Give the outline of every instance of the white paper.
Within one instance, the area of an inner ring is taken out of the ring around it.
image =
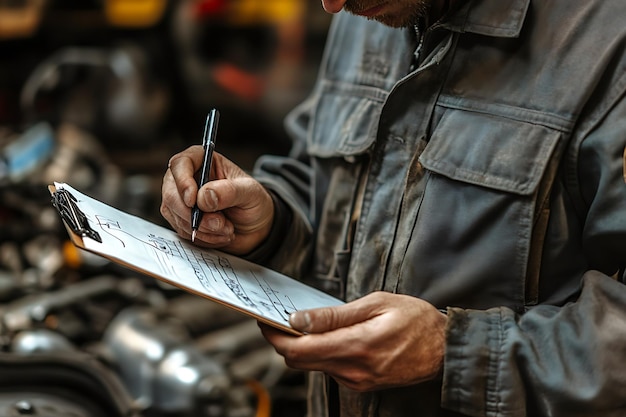
[[[76,198],[78,207],[86,216],[92,229],[99,233],[102,243],[86,237],[82,238],[84,249],[121,263],[186,290],[209,298],[249,314],[265,322],[294,333],[288,322],[289,315],[295,311],[344,304],[340,300],[275,271],[222,252],[198,247],[181,238],[171,230],[126,213],[85,195],[67,184],[55,183],[56,190],[65,189]]]

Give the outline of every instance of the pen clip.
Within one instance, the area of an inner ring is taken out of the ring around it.
[[[52,203],[57,209],[63,220],[70,228],[73,232],[83,237],[88,237],[98,242],[102,243],[102,239],[98,233],[90,227],[88,220],[84,213],[79,209],[76,203],[76,198],[68,191],[64,189],[56,190],[52,195]]]
[[[217,129],[220,117],[220,112],[216,109],[212,109],[207,116],[203,135],[203,147],[211,146],[215,148],[215,144],[217,135]]]
[[[203,142],[204,156],[199,176],[197,178],[197,182],[198,188],[200,188],[209,181],[210,173],[215,145],[220,114],[217,109],[212,109],[207,116],[203,136]]]

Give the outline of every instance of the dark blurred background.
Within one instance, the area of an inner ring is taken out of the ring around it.
[[[21,133],[40,122],[48,123],[55,131],[66,125],[71,125],[92,136],[127,174],[161,173],[168,156],[188,145],[200,142],[204,119],[210,108],[217,107],[221,112],[219,149],[248,169],[260,153],[285,153],[289,145],[282,126],[283,116],[307,94],[314,81],[329,21],[316,0],[0,0],[0,126],[4,131],[2,137]]]
[[[260,153],[285,154],[290,146],[282,125],[285,114],[307,95],[315,79],[330,19],[317,0],[0,0],[0,316],[0,415],[5,408],[35,415],[44,407],[56,409],[57,415],[96,415],[189,416],[299,416],[304,412],[304,377],[287,369],[260,337],[254,323],[213,304],[74,250],[50,201],[47,185],[55,181],[63,182],[123,210],[164,225],[159,210],[161,181],[169,156],[201,140],[205,117],[212,107],[221,112],[217,149],[249,171]],[[166,371],[165,363],[180,350],[197,377],[182,381],[177,370]],[[160,346],[162,354],[158,359],[148,357],[121,328]],[[76,404],[77,393],[89,399]]]

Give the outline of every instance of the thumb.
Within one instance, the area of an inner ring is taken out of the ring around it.
[[[377,304],[371,302],[368,296],[343,305],[307,310],[298,311],[291,314],[289,321],[291,326],[296,330],[307,333],[321,333],[331,331],[339,328],[351,326],[365,321],[377,316],[380,312]]]

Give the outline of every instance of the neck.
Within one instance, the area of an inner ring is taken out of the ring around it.
[[[430,10],[428,14],[428,23],[435,23],[448,13],[459,1],[457,0],[434,0],[431,4]]]

